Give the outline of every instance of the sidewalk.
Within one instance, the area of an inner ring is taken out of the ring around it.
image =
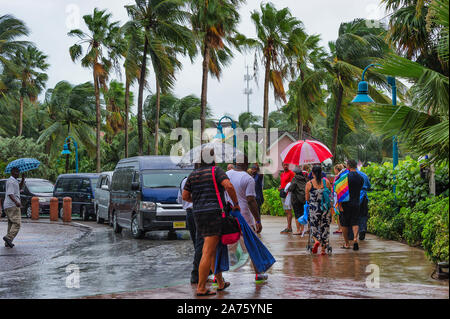
[[[263,284],[255,284],[249,261],[242,267],[224,274],[226,280],[232,282],[230,287],[216,296],[203,298],[267,299],[320,298],[449,298],[449,288],[448,281],[436,281],[430,277],[435,266],[427,260],[423,251],[397,242],[382,240],[369,234],[365,241],[361,242],[359,251],[341,249],[342,241],[339,235],[331,235],[331,242],[334,253],[330,256],[311,255],[306,250],[307,236],[282,235],[278,233],[285,227],[286,219],[281,217],[263,216],[263,230],[261,238],[278,261],[269,271],[269,280]],[[195,298],[195,284],[170,287],[116,294],[97,295],[85,298],[155,298],[190,299]],[[379,269],[379,288],[368,288],[365,282],[374,283],[370,279],[374,269]],[[333,225],[333,232],[337,226]]]

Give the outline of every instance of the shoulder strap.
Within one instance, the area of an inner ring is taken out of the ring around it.
[[[217,198],[219,203],[219,205],[222,211],[222,215],[224,215],[224,209],[223,205],[218,188],[215,175],[215,166],[213,166],[212,169],[212,176],[215,189]]]

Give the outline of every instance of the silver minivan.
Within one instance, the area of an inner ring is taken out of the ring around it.
[[[110,210],[110,191],[111,183],[113,172],[104,172],[100,174],[95,190],[95,199],[94,203],[96,218],[97,223],[102,224],[106,220],[110,220],[109,216]]]

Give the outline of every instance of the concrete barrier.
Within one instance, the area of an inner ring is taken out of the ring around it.
[[[63,200],[63,221],[66,222],[71,222],[72,206],[72,199],[69,197],[64,197]]]
[[[52,197],[50,200],[50,221],[58,221],[58,209],[59,203],[58,205],[58,200],[56,197]]]
[[[34,220],[38,220],[39,218],[39,198],[37,197],[32,197],[31,202],[31,211],[32,209],[31,215],[31,219]]]

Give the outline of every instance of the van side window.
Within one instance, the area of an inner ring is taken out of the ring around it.
[[[89,179],[82,179],[82,181],[81,181],[79,190],[82,192],[90,192],[91,190],[91,184]]]
[[[97,188],[101,188],[102,183],[103,185],[103,181],[105,178],[104,176],[99,178],[95,187]]]
[[[66,188],[67,182],[69,180],[64,179],[60,179],[57,181],[57,185],[55,187],[56,192],[64,192],[67,187]]]
[[[120,168],[114,172],[112,182],[111,189],[114,191],[123,191],[125,190],[124,187],[125,184],[123,183],[124,173],[124,169]]]

